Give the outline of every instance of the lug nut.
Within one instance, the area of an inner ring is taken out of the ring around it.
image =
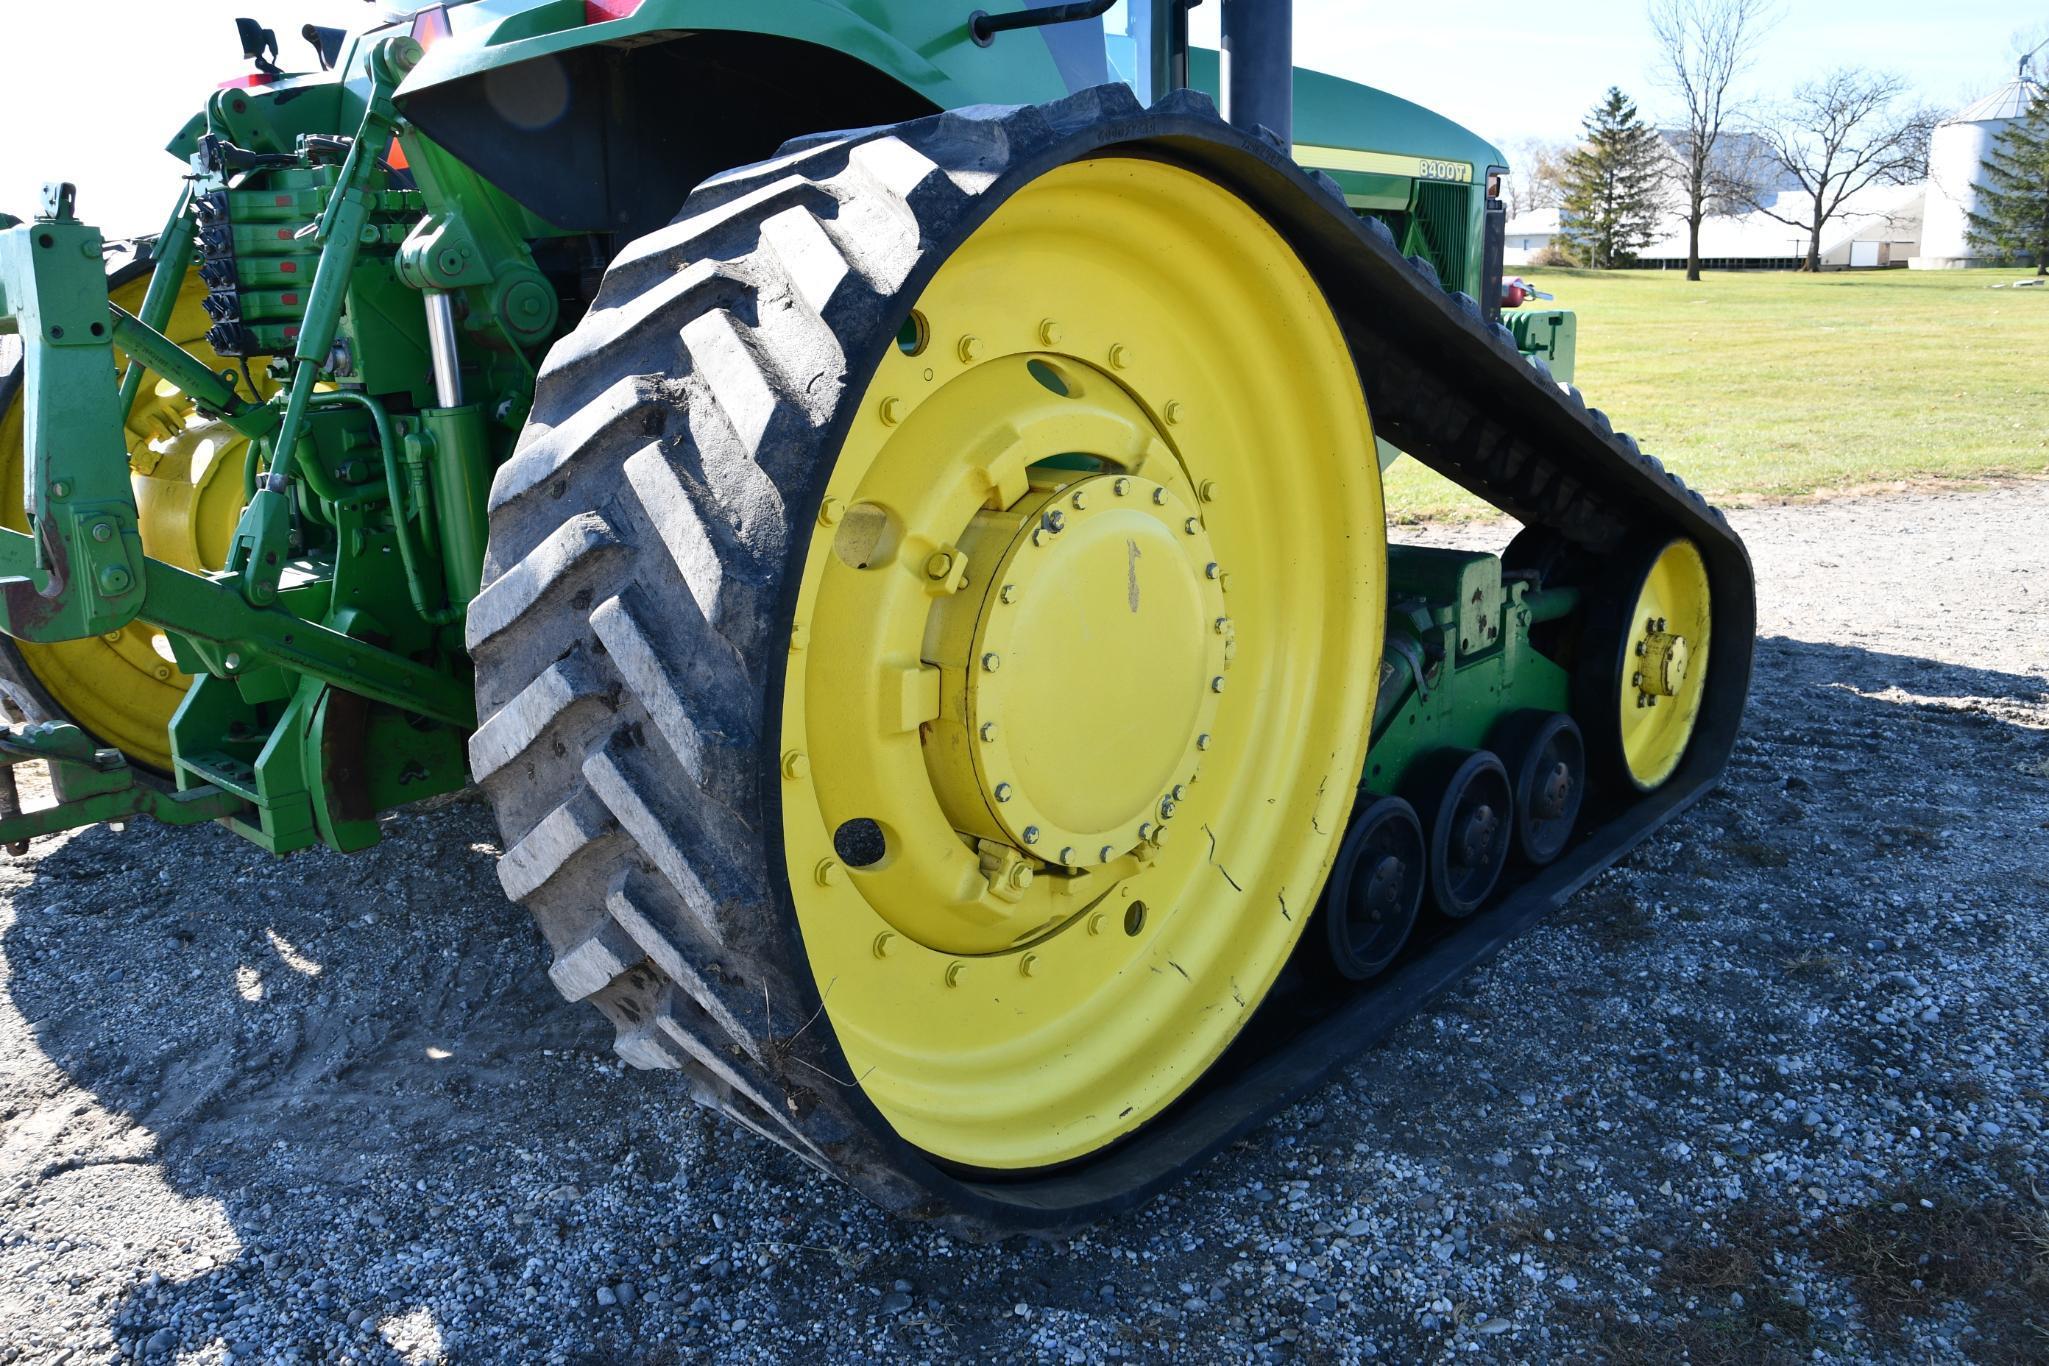
[[[887,956],[896,934],[890,931],[882,931],[876,935],[872,943],[872,951],[874,956],[879,959]]]
[[[1111,347],[1107,356],[1112,367],[1116,369],[1125,369],[1130,365],[1132,357],[1128,348],[1120,344]]]
[[[1205,576],[1210,579],[1214,580],[1218,579],[1221,571],[1218,563],[1214,562],[1210,562],[1205,565]]]
[[[1034,881],[1034,872],[1032,867],[1022,860],[1011,865],[1007,877],[1008,884],[1013,890],[1022,891],[1028,889]]]
[[[1210,682],[1211,692],[1220,694],[1224,690],[1225,684],[1225,680],[1223,676],[1219,675],[1212,678]]]
[[[999,598],[1002,603],[1007,604],[1014,603],[1018,596],[1018,590],[1014,584],[1004,584],[999,591]]]
[[[1049,511],[1045,514],[1045,525],[1056,533],[1062,530],[1065,524],[1065,517],[1064,512],[1056,508]]]
[[[838,497],[827,496],[822,500],[816,517],[820,524],[829,527],[837,524],[841,519],[844,509],[842,501]]]
[[[981,661],[984,672],[995,672],[1000,668],[1001,660],[999,654],[993,651],[983,654]]]
[[[1035,975],[1039,955],[1029,953],[1021,956],[1018,966],[1020,976],[1029,977]]]
[[[1164,505],[1167,501],[1168,497],[1167,490],[1163,487],[1155,487],[1152,493],[1152,500],[1155,505]]]
[[[1011,800],[1013,793],[1013,786],[1007,782],[999,782],[994,789],[995,798],[1000,803],[1006,803]]]
[[[1023,842],[1028,845],[1036,845],[1041,835],[1040,828],[1034,825],[1027,825],[1022,833]]]
[[[1058,321],[1050,319],[1043,320],[1039,328],[1039,335],[1042,345],[1049,346],[1055,345],[1061,341],[1064,335],[1064,330]]]
[[[1138,838],[1142,841],[1147,841],[1151,839],[1155,828],[1151,822],[1142,823],[1138,829]]]
[[[1166,405],[1164,411],[1165,420],[1171,425],[1178,425],[1183,419],[1185,415],[1185,407],[1179,400],[1170,400]]]
[[[1207,503],[1216,501],[1220,492],[1218,482],[1212,479],[1205,479],[1199,484],[1198,493],[1200,500]]]
[[[1131,480],[1126,477],[1119,477],[1113,480],[1112,489],[1114,495],[1120,497],[1128,495],[1131,485]]]
[[[956,961],[949,964],[944,973],[944,982],[947,987],[952,988],[959,985],[965,970],[965,964]]]
[[[802,752],[793,750],[784,754],[781,766],[784,777],[790,780],[800,780],[808,774],[808,760]]]
[[[1107,863],[1111,861],[1115,852],[1112,846],[1108,845],[1104,845],[1098,850],[1098,863]]]
[[[999,732],[995,722],[989,721],[981,724],[978,730],[979,738],[985,743],[993,742]]]
[[[1202,528],[1199,518],[1192,516],[1185,519],[1184,526],[1185,533],[1192,536],[1198,534]]]
[[[1196,739],[1196,748],[1200,751],[1205,751],[1211,746],[1211,736],[1207,733],[1200,733]]]
[[[1085,490],[1077,490],[1071,496],[1071,504],[1077,510],[1083,510],[1087,505],[1087,496]]]
[[[979,338],[973,335],[964,335],[959,340],[956,352],[963,363],[975,363],[983,354],[983,344]]]
[[[1075,862],[1076,850],[1071,846],[1065,846],[1060,851],[1057,861],[1064,865],[1070,866]]]
[[[838,884],[841,880],[842,875],[839,863],[832,859],[820,860],[815,869],[815,879],[819,886],[829,888]]]
[[[944,581],[953,573],[955,561],[951,554],[942,551],[933,553],[926,561],[925,571],[928,578],[935,581]]]
[[[1170,798],[1163,798],[1159,804],[1158,813],[1162,822],[1171,819],[1177,810],[1176,803]]]
[[[903,401],[895,395],[883,398],[879,407],[879,416],[884,425],[895,425],[901,421],[906,411]]]
[[[1171,790],[1171,795],[1174,800],[1179,801],[1185,799],[1185,786],[1177,783]]]

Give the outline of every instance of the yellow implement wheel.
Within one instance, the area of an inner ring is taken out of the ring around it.
[[[142,544],[149,555],[194,571],[221,567],[242,503],[242,470],[246,441],[222,424],[200,417],[185,396],[153,374],[146,375],[125,434]],[[33,678],[61,714],[139,762],[164,771],[171,765],[167,726],[190,681],[172,662],[167,642],[157,629],[136,622],[97,638],[48,644],[0,643],[17,652]],[[0,525],[19,531],[28,529],[23,506],[24,408],[18,395],[0,411]],[[165,333],[218,372],[229,364],[205,345],[204,289],[195,273],[188,276]],[[117,273],[109,292],[114,303],[138,313],[150,277],[147,266]]]
[[[1385,593],[1385,534],[1373,435],[1347,348],[1319,290],[1290,248],[1252,209],[1207,179],[1154,160],[1108,157],[1054,169],[1009,198],[937,271],[871,383],[837,457],[810,536],[782,694],[782,810],[788,877],[811,971],[856,1080],[900,1135],[926,1152],[979,1169],[1044,1168],[1101,1150],[1158,1114],[1217,1058],[1263,998],[1306,924],[1348,818],[1373,710]]]
[[[1629,779],[1641,791],[1651,791],[1669,779],[1683,758],[1698,720],[1707,674],[1710,639],[1710,592],[1706,566],[1697,547],[1690,540],[1674,539],[1650,558],[1623,633],[1622,678],[1616,702],[1623,762]]]

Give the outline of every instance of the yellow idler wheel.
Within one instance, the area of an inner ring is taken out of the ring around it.
[[[1709,583],[1706,566],[1698,549],[1690,540],[1674,539],[1650,556],[1623,632],[1622,675],[1616,706],[1623,766],[1629,779],[1639,790],[1651,791],[1669,779],[1681,762],[1697,724],[1707,675],[1711,627]]]
[[[125,434],[143,548],[151,556],[191,570],[218,569],[223,563],[242,502],[242,467],[247,442],[224,425],[199,416],[184,395],[152,374],[146,374]],[[163,771],[171,766],[168,725],[191,680],[173,664],[167,642],[156,628],[134,622],[94,639],[43,644],[5,641],[0,648],[14,650],[50,708],[141,763]],[[28,528],[23,506],[24,407],[17,393],[0,409],[0,525],[21,532]],[[195,272],[187,278],[164,332],[218,372],[230,364],[205,345],[204,289]],[[116,273],[109,292],[114,303],[139,313],[150,273],[146,265]]]
[[[1386,541],[1374,443],[1358,380],[1330,311],[1299,259],[1253,210],[1209,180],[1151,159],[1100,158],[1059,167],[1022,188],[939,267],[873,378],[833,463],[805,558],[782,694],[780,799],[787,875],[811,972],[857,1083],[902,1138],[948,1161],[984,1170],[1041,1168],[1097,1153],[1157,1115],[1211,1065],[1250,1016],[1298,940],[1342,835],[1361,767],[1381,643]]]

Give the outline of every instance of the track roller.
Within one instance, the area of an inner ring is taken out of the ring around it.
[[[1549,864],[1562,852],[1573,831],[1585,794],[1586,760],[1584,740],[1576,723],[1566,714],[1531,710],[1508,715],[1496,728],[1490,742],[1503,759],[1511,778],[1514,800],[1514,853],[1534,867]]]
[[[1345,837],[1325,890],[1323,910],[1331,964],[1341,976],[1354,981],[1365,981],[1384,971],[1407,941],[1420,911],[1425,881],[1426,851],[1421,823],[1412,804],[1398,796],[1380,797],[1353,821]]]
[[[1457,919],[1470,915],[1482,905],[1495,886],[1505,866],[1511,843],[1513,804],[1509,775],[1500,758],[1490,751],[1445,750],[1422,766],[1423,779],[1417,790],[1426,797],[1418,806],[1425,814],[1431,903],[1446,917]]]

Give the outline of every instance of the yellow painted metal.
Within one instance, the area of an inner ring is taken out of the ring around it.
[[[181,393],[149,374],[130,416],[126,440],[141,539],[148,555],[191,570],[220,568],[241,506],[244,439],[220,423],[200,417]],[[100,638],[44,644],[14,643],[31,671],[56,705],[100,740],[121,749],[134,760],[164,771],[170,767],[168,724],[190,681],[171,661],[168,643],[155,628],[133,622]],[[19,400],[0,413],[0,526],[27,530],[23,502],[24,414]],[[181,290],[165,333],[218,371],[228,364],[203,343],[208,321],[201,304],[205,291],[194,272]],[[149,279],[146,273],[113,289],[112,302],[137,312]]]
[[[1711,598],[1706,568],[1698,548],[1689,540],[1677,539],[1665,546],[1653,562],[1637,597],[1624,664],[1631,677],[1620,693],[1619,711],[1625,763],[1632,781],[1640,790],[1651,791],[1668,779],[1680,763],[1698,721],[1708,660]]]
[[[1287,245],[1245,203],[1195,174],[1147,159],[1101,158],[1058,168],[1021,190],[943,264],[874,377],[835,462],[808,549],[783,683],[781,812],[789,880],[815,982],[859,1084],[903,1138],[945,1159],[987,1169],[1039,1168],[1097,1151],[1160,1112],[1217,1058],[1271,985],[1312,909],[1356,792],[1377,677],[1385,597],[1385,527],[1371,426],[1345,344],[1317,287]]]

